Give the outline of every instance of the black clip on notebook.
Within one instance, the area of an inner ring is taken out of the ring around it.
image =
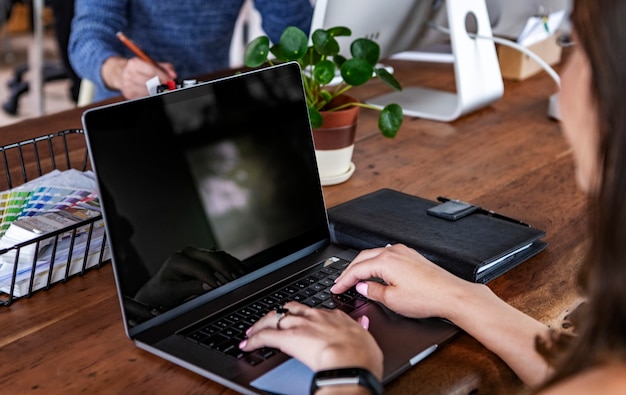
[[[382,189],[328,209],[331,238],[336,243],[359,250],[384,246],[388,244],[402,243],[413,248],[438,265],[460,277],[473,282],[487,283],[545,249],[547,243],[539,239],[545,236],[545,232],[522,222],[468,203],[442,198],[437,202],[389,189]]]

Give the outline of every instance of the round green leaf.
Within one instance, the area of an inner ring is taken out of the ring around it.
[[[338,26],[336,27],[332,27],[327,30],[331,35],[335,37],[340,36],[349,36],[353,33],[351,31],[348,27],[342,26]]]
[[[308,106],[309,117],[311,125],[313,129],[321,127],[323,122],[322,116],[318,110],[311,106]]]
[[[365,38],[359,38],[352,42],[350,49],[351,53],[354,58],[360,58],[366,60],[370,65],[374,66],[378,63],[380,56],[380,46],[373,41]]]
[[[328,60],[324,60],[317,63],[314,67],[313,72],[313,76],[315,81],[322,85],[326,85],[332,81],[335,75],[335,65],[332,61]]]
[[[308,36],[303,31],[298,28],[293,26],[288,26],[281,36],[279,43],[281,55],[287,60],[297,60],[305,55],[308,47]]]
[[[373,66],[365,60],[360,58],[353,58],[345,61],[341,67],[341,75],[345,82],[350,85],[355,86],[361,85],[365,83],[371,79],[373,74]]]
[[[402,91],[402,88],[400,84],[393,75],[383,68],[379,68],[375,70],[376,75],[384,82],[389,86],[398,91]]]
[[[333,56],[339,52],[339,45],[335,38],[327,31],[322,29],[318,29],[312,34],[311,38],[314,48],[319,54],[327,56]]]
[[[267,59],[269,52],[269,48],[270,42],[268,37],[264,36],[260,36],[251,41],[247,46],[244,53],[244,64],[249,67],[257,67],[263,64]]]
[[[382,133],[386,137],[391,138],[395,137],[398,131],[401,126],[403,119],[403,113],[402,108],[397,104],[393,103],[384,107],[380,114],[378,122],[378,126]]]

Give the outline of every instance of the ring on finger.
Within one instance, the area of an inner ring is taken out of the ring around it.
[[[289,310],[288,309],[281,306],[282,307],[277,308],[276,311],[276,319],[277,317],[276,325],[276,329],[280,330],[280,323],[282,319],[286,317],[289,312]]]

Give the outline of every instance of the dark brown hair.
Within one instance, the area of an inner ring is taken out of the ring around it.
[[[626,104],[626,0],[575,0],[572,16],[573,27],[577,37],[577,42],[588,58],[592,73],[590,91],[595,104],[598,117],[598,131],[590,131],[599,133],[598,157],[602,173],[599,188],[590,201],[590,227],[591,245],[579,275],[579,284],[582,294],[588,298],[583,321],[578,323],[577,336],[573,339],[566,336],[556,339],[553,344],[553,350],[568,348],[559,360],[554,377],[546,385],[550,385],[580,372],[592,366],[597,366],[611,360],[626,361],[626,116],[623,112]]]

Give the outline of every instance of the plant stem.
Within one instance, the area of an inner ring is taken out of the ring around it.
[[[352,86],[344,83],[345,82],[341,82],[337,87],[334,92],[335,92],[335,95],[333,96],[338,96],[342,94],[343,94],[352,88]]]
[[[375,106],[368,104],[360,102],[351,102],[349,103],[345,103],[332,109],[327,110],[330,111],[337,111],[341,110],[345,108],[356,106],[364,108],[366,108],[374,110],[379,110],[379,108]]]

